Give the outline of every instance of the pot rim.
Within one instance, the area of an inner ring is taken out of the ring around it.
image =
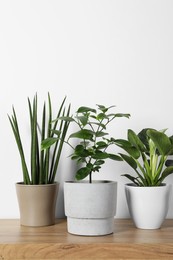
[[[46,184],[24,184],[24,182],[19,182],[15,183],[16,186],[29,187],[42,187],[45,186],[43,187],[52,186],[59,185],[59,182],[57,182]]]
[[[88,183],[90,182],[87,180],[83,180],[81,181],[66,181],[63,183],[74,184],[82,184],[87,185],[87,184],[91,185],[94,184],[99,184],[97,185],[102,184],[108,184],[117,183],[117,181],[105,180],[93,180],[92,183]]]
[[[144,189],[149,188],[147,189],[154,188],[160,188],[165,187],[170,185],[171,184],[163,183],[159,186],[138,186],[133,183],[126,183],[125,186],[130,187],[135,189],[136,188],[146,188]]]

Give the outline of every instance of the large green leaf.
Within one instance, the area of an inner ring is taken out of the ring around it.
[[[136,159],[138,159],[140,156],[140,152],[137,147],[130,145],[132,144],[128,141],[123,139],[118,139],[114,140],[114,143],[118,146],[122,148],[124,150],[131,156]]]
[[[133,130],[129,129],[128,132],[128,139],[130,143],[142,152],[146,151],[144,144],[142,143],[140,139]]]
[[[138,136],[143,144],[144,144],[148,152],[149,152],[149,145],[147,131],[150,130],[154,130],[151,128],[145,128],[141,130],[138,134]]]
[[[138,178],[136,177],[134,177],[129,174],[123,174],[122,176],[126,177],[127,178],[131,181],[137,186],[142,186],[138,180]]]
[[[120,153],[120,155],[124,161],[126,161],[135,171],[137,168],[137,164],[135,160],[131,157],[125,154]]]
[[[168,167],[163,171],[159,180],[160,183],[162,183],[164,179],[168,176],[173,173],[173,166],[170,166]]]
[[[168,136],[164,133],[156,130],[149,130],[148,129],[147,134],[151,139],[154,143],[158,150],[161,155],[168,155],[170,151],[173,147],[173,145],[170,140]]]

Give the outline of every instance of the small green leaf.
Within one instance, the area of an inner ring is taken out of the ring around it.
[[[115,117],[124,117],[129,118],[130,116],[130,114],[129,114],[118,113],[113,116]]]
[[[88,117],[86,116],[77,116],[76,118],[80,121],[83,126],[85,126],[86,125],[88,121]]]
[[[69,138],[78,138],[80,139],[91,140],[92,142],[93,138],[93,133],[94,135],[93,131],[92,131],[88,129],[83,129],[79,131],[72,134],[71,134]]]
[[[61,132],[60,130],[51,130],[52,133],[58,135],[56,136],[60,136]]]
[[[97,103],[98,108],[104,113],[105,113],[111,108],[116,107],[114,105],[109,107],[105,107],[104,105],[98,105]]]
[[[93,155],[92,156],[93,159],[105,159],[109,158],[109,154],[105,152],[99,151],[95,151],[97,152]]]
[[[81,180],[85,178],[90,174],[91,170],[91,169],[87,167],[83,167],[81,168],[76,172],[76,176],[75,176],[77,180]]]
[[[47,149],[52,145],[59,139],[57,138],[47,138],[43,140],[41,144],[41,150]]]
[[[102,137],[106,135],[107,135],[109,134],[102,131],[99,131],[95,133],[95,136],[98,137]]]
[[[92,108],[83,106],[81,106],[77,111],[77,113],[84,113],[91,112],[96,113],[96,110]]]
[[[101,165],[105,163],[105,161],[103,160],[98,160],[93,164],[98,166],[99,165]]]
[[[99,113],[96,118],[96,119],[100,121],[104,119],[108,119],[107,115],[103,113]]]
[[[77,145],[75,148],[74,155],[76,155],[80,157],[88,157],[90,155],[90,151],[89,151],[86,149],[81,145]]]
[[[107,147],[107,143],[103,141],[100,141],[96,143],[98,149],[102,149],[106,147]]]
[[[113,160],[120,161],[122,161],[122,158],[120,156],[113,154],[109,154],[109,158]]]

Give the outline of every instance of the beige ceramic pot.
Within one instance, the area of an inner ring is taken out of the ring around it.
[[[41,185],[26,185],[22,183],[16,183],[16,189],[19,206],[20,216],[20,221],[21,225],[28,226],[36,226],[34,227],[42,226],[46,226],[55,224],[55,214],[56,202],[58,193],[59,185],[58,183]]]

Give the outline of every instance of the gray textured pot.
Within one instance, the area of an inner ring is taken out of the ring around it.
[[[171,188],[171,185],[163,184],[162,186],[152,187],[138,187],[132,184],[126,184],[125,187],[127,202],[130,214],[136,227],[142,229],[156,229],[160,228],[162,224],[166,217],[168,211],[169,205],[169,200]]]
[[[58,193],[59,185],[58,183],[42,185],[25,185],[22,183],[16,183],[16,189],[19,207],[20,215],[20,221],[21,225],[28,226],[46,226],[55,224],[55,210],[57,197]]]
[[[114,232],[114,217],[116,213],[117,193],[117,183],[110,181],[95,181],[91,184],[87,182],[64,182],[64,187],[65,213],[67,217],[67,224],[68,232],[77,235],[93,236],[106,235]]]

